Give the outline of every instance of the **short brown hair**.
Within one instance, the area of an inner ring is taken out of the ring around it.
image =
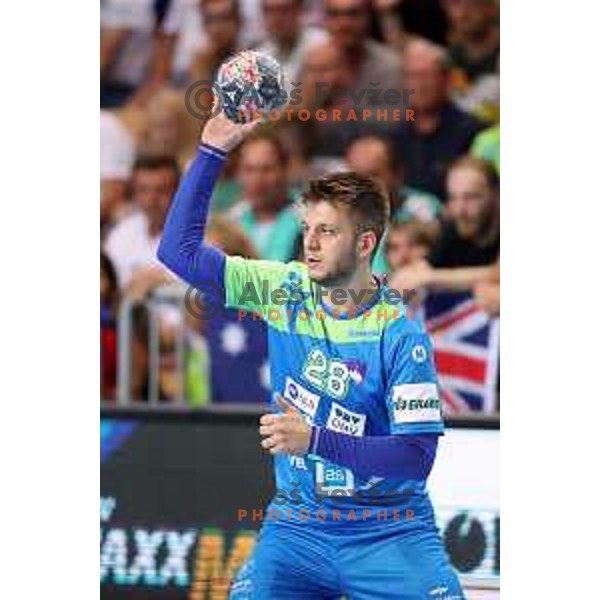
[[[388,222],[390,210],[388,196],[383,187],[370,177],[360,175],[355,172],[340,172],[325,175],[309,182],[309,188],[303,197],[304,203],[328,202],[334,205],[345,207],[356,223],[359,232],[374,231],[378,245],[382,238]]]
[[[448,168],[447,174],[454,170],[457,170],[463,168],[470,168],[481,173],[485,179],[490,188],[495,189],[499,187],[500,180],[494,165],[490,162],[481,158],[470,155],[464,155],[453,161]]]

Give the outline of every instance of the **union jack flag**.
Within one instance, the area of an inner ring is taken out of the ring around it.
[[[441,396],[446,414],[454,414],[469,411],[492,412],[496,410],[496,391],[499,362],[499,320],[491,317],[479,307],[470,293],[435,292],[427,294],[422,303],[422,314],[433,343]]]

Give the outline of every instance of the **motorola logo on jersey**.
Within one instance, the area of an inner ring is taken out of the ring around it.
[[[411,354],[414,361],[418,363],[422,363],[426,361],[427,357],[427,351],[423,345],[416,345],[412,350]]]
[[[332,401],[332,407],[327,422],[326,427],[330,430],[350,435],[359,436],[363,436],[366,420],[366,415],[359,414],[346,409]]]

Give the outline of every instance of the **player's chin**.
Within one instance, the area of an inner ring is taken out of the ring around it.
[[[324,269],[322,263],[307,263],[308,270],[308,274],[311,280],[317,283],[323,283],[328,280],[329,276],[328,272]]]

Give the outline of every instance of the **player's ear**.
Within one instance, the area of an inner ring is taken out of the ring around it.
[[[358,240],[358,251],[360,256],[366,258],[371,256],[375,251],[377,244],[377,238],[375,234],[372,230],[368,230],[360,233]]]

